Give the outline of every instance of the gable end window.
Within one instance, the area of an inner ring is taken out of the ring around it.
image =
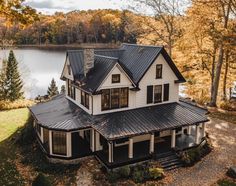
[[[156,64],[156,79],[161,79],[162,77],[162,64],[158,64],[157,66]]]
[[[164,84],[164,96],[163,101],[169,101],[169,84]]]
[[[112,77],[112,83],[120,83],[120,74],[113,74]]]
[[[158,85],[154,86],[154,103],[157,103],[162,102],[162,85]]]

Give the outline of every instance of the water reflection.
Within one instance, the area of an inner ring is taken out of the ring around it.
[[[54,78],[59,88],[65,83],[59,79],[63,68],[63,66],[65,61],[66,53],[65,51],[53,51],[49,50],[29,49],[13,49],[15,55],[19,64],[19,69],[22,75],[22,78],[24,82],[24,86],[25,96],[28,98],[34,98],[38,95],[45,95],[47,92],[47,88],[52,78]],[[2,61],[2,59],[7,59],[9,52],[9,50],[0,50],[0,64]]]

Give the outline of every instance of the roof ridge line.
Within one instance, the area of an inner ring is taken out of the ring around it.
[[[96,55],[94,56],[101,57],[110,59],[114,59],[118,60],[118,58],[109,56],[101,55],[94,54]]]
[[[148,47],[153,48],[151,47],[158,48],[164,48],[164,46],[162,45],[151,45],[137,44],[128,43],[124,43],[121,45],[125,45],[136,46],[144,47]]]

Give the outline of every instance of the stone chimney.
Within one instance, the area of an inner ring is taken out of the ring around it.
[[[85,49],[83,50],[84,58],[84,76],[86,76],[89,70],[94,67],[94,49]]]

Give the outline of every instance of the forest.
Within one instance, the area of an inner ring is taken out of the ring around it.
[[[126,10],[114,10],[108,9],[104,10],[72,11],[67,13],[57,12],[53,15],[44,15],[31,10],[26,13],[30,15],[23,18],[26,20],[23,24],[21,20],[9,21],[7,17],[2,14],[0,21],[0,40],[2,48],[9,45],[64,45],[90,43],[111,43],[117,46],[124,42],[151,45],[164,45],[169,54],[173,59],[186,79],[184,94],[202,104],[208,104],[212,106],[218,105],[224,108],[230,107],[231,102],[229,101],[230,89],[236,79],[236,21],[235,17],[236,13],[236,2],[233,0],[191,0],[188,5],[183,7],[178,0],[151,0],[147,1],[143,0],[132,0]],[[146,14],[145,10],[149,10],[152,14]]]

